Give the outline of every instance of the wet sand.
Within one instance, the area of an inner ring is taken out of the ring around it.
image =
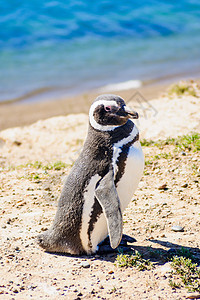
[[[73,113],[88,113],[89,108],[92,102],[100,93],[94,92],[90,92],[72,97],[48,101],[49,100],[38,102],[28,102],[8,103],[0,104],[0,130],[12,127],[28,125],[38,120],[60,115],[67,115]],[[134,96],[138,91],[143,99],[149,100],[157,98],[164,92],[165,92],[169,84],[156,84],[140,87],[142,88],[119,91],[116,92],[114,91],[111,92],[119,95],[124,98],[126,102],[130,99],[134,100]]]

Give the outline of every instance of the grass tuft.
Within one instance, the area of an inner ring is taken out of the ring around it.
[[[69,166],[65,163],[61,161],[58,161],[54,163],[49,166],[49,169],[60,170]],[[47,167],[46,165],[45,167]]]
[[[10,165],[9,170],[19,169],[28,168],[38,169],[47,170],[55,170],[57,171],[65,168],[70,167],[73,165],[71,164],[67,164],[61,161],[58,161],[53,163],[43,164],[43,163],[39,161],[35,161],[34,163],[30,162],[26,164],[15,166],[11,166]]]
[[[141,271],[145,270],[149,270],[153,268],[154,267],[151,261],[149,260],[143,259],[141,254],[137,251],[135,251],[135,254],[122,254],[122,253],[117,255],[116,262],[115,262],[118,267],[122,268],[135,267],[139,270]]]
[[[194,97],[198,97],[199,96],[198,93],[199,86],[195,83],[194,82],[180,81],[179,83],[171,85],[168,90],[168,95],[171,97],[176,95],[177,96],[189,95]]]
[[[181,256],[173,256],[171,263],[171,265],[173,269],[171,273],[171,274],[174,278],[173,279],[175,280],[170,280],[169,284],[174,288],[178,287],[183,286],[192,292],[200,292],[200,267],[195,263],[193,263],[191,259]]]

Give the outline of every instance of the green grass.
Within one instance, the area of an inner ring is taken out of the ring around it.
[[[197,90],[191,82],[182,81],[176,84],[171,85],[168,90],[168,95],[171,97],[175,95],[179,96],[188,95],[195,97],[198,97]]]
[[[172,289],[181,288],[181,283],[180,282],[176,282],[176,281],[170,279],[169,282],[169,284]]]
[[[194,256],[193,255],[190,251],[190,250],[184,247],[179,248],[181,249],[177,249],[176,253],[177,251],[177,256],[178,256],[182,257],[181,256],[185,258],[191,258],[189,259],[194,260]]]
[[[162,159],[162,158],[164,159],[168,159],[166,160],[174,158],[172,157],[174,156],[170,153],[169,153],[164,152],[153,156],[148,157],[148,159],[145,159],[145,166],[152,165],[155,160]]]
[[[154,267],[151,261],[149,260],[143,259],[141,254],[137,251],[135,251],[135,254],[118,254],[115,263],[116,265],[121,268],[135,267],[139,270],[141,271],[145,270],[149,270],[153,268]]]
[[[150,140],[142,139],[141,141],[140,139],[141,146],[147,147],[150,146],[154,146],[155,144],[156,143],[152,140]]]
[[[43,178],[41,178],[41,174],[40,174],[36,172],[32,172],[29,174],[26,175],[28,176],[22,176],[21,179],[28,178],[26,179],[39,181]]]
[[[200,151],[200,134],[198,133],[194,133],[190,135],[184,135],[177,138],[177,142],[175,139],[175,145],[181,149],[182,150],[186,150],[186,149],[190,151],[190,150],[195,151]],[[171,142],[174,143],[174,141]]]
[[[171,159],[172,158],[172,154],[170,153],[163,152],[163,153],[158,154],[153,157],[153,159],[161,159],[162,158],[167,159]]]
[[[169,283],[171,287],[175,288],[179,288],[182,286],[188,289],[189,291],[194,292],[200,292],[200,267],[198,267],[197,263],[193,263],[191,258],[189,258],[181,256],[173,256],[172,260],[171,261],[171,265],[173,270],[171,272],[173,279],[170,279]]]
[[[47,174],[48,176],[48,172],[46,171],[51,170],[58,171],[62,169],[64,169],[68,167],[70,167],[72,166],[61,161],[53,162],[55,163],[43,164],[37,160],[36,162],[32,163],[31,162],[23,165],[13,166],[9,168],[9,170],[13,170],[27,169],[29,170],[26,170],[26,175],[25,175],[18,177],[18,179],[22,179],[26,178],[26,179],[39,181],[46,177]],[[41,172],[42,169],[45,172]],[[34,170],[38,170],[38,172],[36,171]]]
[[[60,170],[69,166],[69,165],[61,161],[53,162],[55,163],[44,164],[44,165],[40,162],[36,161],[35,163],[31,163],[27,164],[28,167],[37,168],[35,169],[51,170]]]
[[[24,164],[16,166],[11,166],[10,165],[9,170],[21,169],[26,168],[40,169],[45,170],[55,170],[57,171],[65,168],[70,167],[73,165],[71,164],[67,164],[61,161],[58,161],[53,163],[43,164],[43,163],[39,161],[35,161],[34,163],[31,162]]]
[[[192,262],[195,262],[195,258],[196,259],[189,248],[182,247],[177,249],[172,249],[175,251],[170,252],[167,254],[168,260],[170,260],[171,261],[174,257],[175,256],[181,257],[188,258],[192,260]]]
[[[200,151],[200,134],[195,132],[190,134],[189,134],[177,137],[178,138],[169,138],[165,140],[151,141],[153,140],[147,141],[146,139],[142,140],[141,141],[141,145],[145,147],[151,146],[155,146],[161,148],[164,146],[168,145],[172,145],[183,151],[187,150],[190,151]]]
[[[61,161],[58,161],[54,163],[49,165],[48,167],[48,165],[44,167],[46,170],[52,170],[50,169],[56,170],[60,170],[64,168],[67,168],[69,165]]]
[[[149,160],[145,160],[145,166],[147,166],[153,164],[153,160],[147,159]]]

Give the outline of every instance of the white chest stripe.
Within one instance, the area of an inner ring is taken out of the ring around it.
[[[113,145],[116,147],[118,147],[118,148],[123,146],[130,142],[136,137],[139,132],[136,126],[135,124],[131,132],[128,137],[124,138]]]
[[[121,140],[114,144],[113,149],[113,158],[112,163],[113,165],[114,175],[116,175],[118,170],[117,161],[119,156],[122,151],[121,147],[122,147],[133,140],[137,135],[139,132],[135,124],[129,136]]]
[[[97,174],[92,177],[91,178],[89,183],[84,192],[84,203],[82,215],[82,224],[80,234],[80,236],[82,243],[83,248],[87,251],[88,249],[88,241],[89,243],[88,234],[88,230],[90,219],[91,219],[92,207],[94,203],[94,195],[95,187],[97,182],[101,177]]]
[[[96,129],[102,131],[111,131],[120,126],[116,125],[101,125],[96,122],[93,115],[95,110],[97,106],[102,104],[106,106],[109,105],[113,106],[117,106],[117,103],[114,101],[100,100],[93,103],[90,108],[89,114],[89,118],[91,126]]]

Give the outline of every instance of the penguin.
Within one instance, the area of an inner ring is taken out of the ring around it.
[[[90,255],[96,253],[100,248],[104,241],[109,237],[111,249],[116,249],[120,243],[122,236],[123,223],[122,214],[129,203],[138,185],[143,173],[144,163],[144,158],[142,149],[139,140],[139,132],[132,119],[138,119],[138,113],[130,109],[126,106],[125,101],[119,96],[110,94],[106,94],[97,97],[90,107],[89,114],[89,122],[88,133],[81,153],[71,170],[66,180],[59,199],[57,211],[52,226],[46,231],[37,237],[39,245],[48,252],[58,252],[74,255]]]

